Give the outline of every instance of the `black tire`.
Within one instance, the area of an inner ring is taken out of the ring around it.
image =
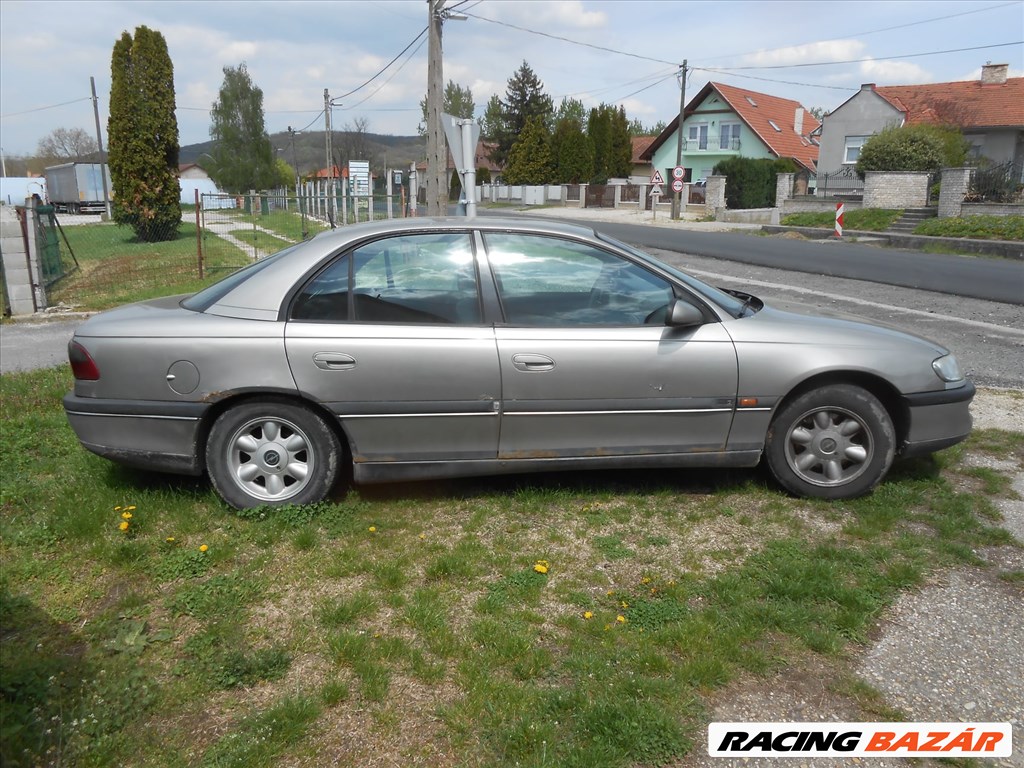
[[[337,481],[342,450],[337,435],[320,416],[303,406],[282,400],[269,399],[256,402],[247,402],[229,409],[219,416],[211,428],[206,447],[206,468],[214,489],[231,506],[241,509],[263,505],[304,504],[317,502],[325,498]]]
[[[854,385],[829,385],[804,393],[781,407],[773,419],[766,437],[766,461],[773,475],[784,488],[798,496],[828,499],[848,499],[867,494],[884,478],[892,464],[895,453],[895,431],[891,417],[878,399],[868,391]]]

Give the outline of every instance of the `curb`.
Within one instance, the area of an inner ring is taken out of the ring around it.
[[[851,230],[846,229],[843,236],[853,236],[867,240],[884,241],[891,246],[918,249],[923,249],[931,245],[942,245],[958,251],[984,255],[989,255],[1018,260],[1024,260],[1024,242],[926,236],[900,233]],[[818,227],[802,227],[775,225],[763,225],[761,231],[772,234],[796,232],[812,239],[835,240],[832,230]]]

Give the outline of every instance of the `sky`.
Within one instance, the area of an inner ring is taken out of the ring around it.
[[[448,19],[443,25],[444,77],[471,89],[479,117],[492,94],[504,95],[508,80],[526,60],[557,105],[563,97],[579,99],[588,107],[606,103],[624,106],[628,117],[648,125],[672,119],[679,109],[678,65],[688,61],[687,101],[711,80],[795,100],[810,108],[835,109],[865,83],[896,85],[976,79],[984,63],[1009,63],[1011,76],[1024,76],[1024,0],[813,0],[715,0],[711,2],[624,0],[447,0],[466,20]],[[112,46],[123,33],[143,24],[164,34],[173,64],[181,146],[209,140],[209,111],[223,81],[223,67],[245,63],[254,83],[263,90],[267,132],[323,129],[324,88],[330,92],[335,131],[365,119],[368,132],[414,136],[427,83],[427,41],[426,0],[260,0],[205,2],[0,0],[0,146],[7,157],[33,154],[39,139],[57,127],[80,127],[95,136],[89,77],[95,77],[105,147]],[[395,63],[362,88],[395,57]]]

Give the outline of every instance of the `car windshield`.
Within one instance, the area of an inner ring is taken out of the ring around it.
[[[236,287],[294,250],[298,244],[248,265],[232,273],[210,286],[183,300],[179,306],[192,311],[203,312],[215,304]]]
[[[710,286],[638,249],[601,233],[595,232],[598,238],[623,250],[646,263],[651,264],[669,273],[704,298],[720,307],[733,317],[741,317],[753,306],[760,304],[744,298],[738,298],[720,289]]]

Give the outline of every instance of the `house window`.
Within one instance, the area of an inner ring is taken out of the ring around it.
[[[745,96],[745,98],[751,106],[755,107],[756,109],[757,105],[755,101],[754,100],[754,99],[749,96]]]
[[[706,150],[708,145],[708,123],[699,123],[689,126],[688,132],[688,140],[696,143],[694,144],[688,144],[688,149],[693,149]]]
[[[738,150],[740,147],[740,123],[722,123],[720,127],[720,149],[727,150]]]
[[[843,164],[853,164],[858,160],[861,148],[869,137],[867,136],[846,136]]]
[[[771,120],[768,121],[771,127],[777,132],[781,132],[781,129],[775,121]]]

